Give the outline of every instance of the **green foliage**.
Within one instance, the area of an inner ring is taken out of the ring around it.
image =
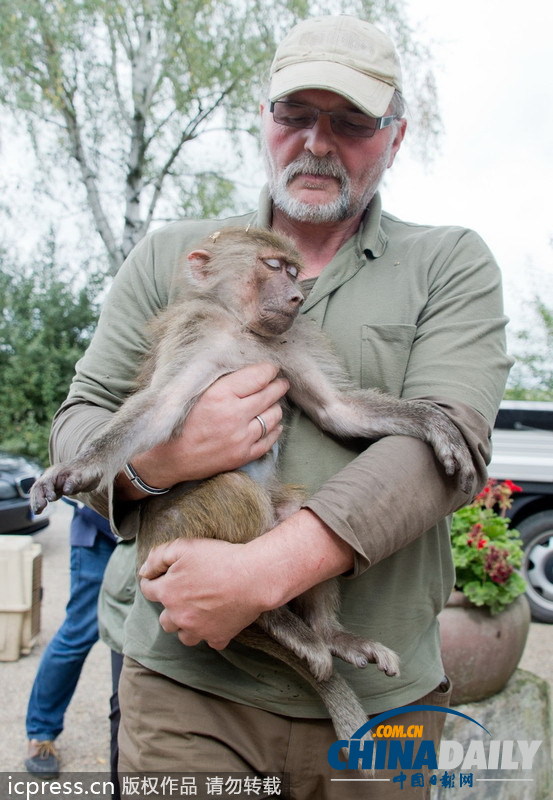
[[[218,174],[205,172],[197,174],[194,188],[182,187],[178,200],[180,208],[186,208],[186,215],[193,218],[214,218],[220,215],[222,210],[226,210],[229,203],[229,198],[233,197],[234,186],[230,180]],[[228,211],[232,211],[229,206]]]
[[[499,613],[526,590],[525,581],[517,571],[522,566],[523,550],[519,532],[509,528],[509,520],[505,515],[511,504],[512,492],[521,490],[510,481],[500,483],[490,480],[484,490],[480,493],[472,504],[456,511],[452,518],[451,537],[454,564],[456,569],[456,586],[477,606],[488,606],[492,614]]]
[[[0,414],[0,449],[23,454],[39,459],[43,464],[48,464],[48,437],[52,417],[66,395],[74,370],[75,363],[82,355],[91,337],[97,318],[97,310],[94,299],[99,289],[99,280],[93,277],[85,287],[77,288],[72,285],[67,268],[57,263],[54,245],[50,242],[31,267],[23,268],[0,252]]]
[[[518,333],[518,339],[524,346],[524,352],[516,354],[516,362],[511,374],[505,397],[512,400],[553,401],[553,310],[549,308],[537,297],[532,305],[536,318],[536,324],[531,331],[525,330]]]

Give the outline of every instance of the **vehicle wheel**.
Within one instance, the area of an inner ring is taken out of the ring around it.
[[[520,533],[524,544],[524,558],[522,568],[522,573],[527,582],[527,594],[533,617],[537,621],[553,623],[553,510],[548,510],[531,516],[521,522],[516,526]]]

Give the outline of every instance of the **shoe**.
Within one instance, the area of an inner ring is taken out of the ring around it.
[[[59,762],[58,755],[52,740],[41,740],[31,739],[28,743],[28,757],[24,762],[26,770],[30,773],[45,778],[57,778],[59,774]]]

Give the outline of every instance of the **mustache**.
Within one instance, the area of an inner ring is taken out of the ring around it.
[[[341,186],[347,185],[348,181],[348,176],[344,167],[334,159],[327,156],[317,157],[310,154],[306,154],[292,162],[284,169],[282,176],[286,185],[295,177],[300,174],[310,174],[335,178],[340,181]]]

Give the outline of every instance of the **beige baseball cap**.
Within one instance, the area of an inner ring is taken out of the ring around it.
[[[377,118],[384,115],[396,89],[400,91],[402,86],[401,66],[397,52],[389,37],[370,23],[351,16],[341,15],[310,18],[299,23],[292,29],[278,47],[270,71],[269,100],[274,101],[292,93],[305,89],[325,89],[342,95],[366,113]]]

